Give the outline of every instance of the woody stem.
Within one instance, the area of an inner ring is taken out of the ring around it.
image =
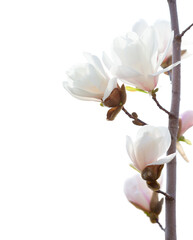
[[[158,101],[155,93],[153,95],[152,93],[152,98],[160,109],[169,115],[169,116],[172,115],[172,114],[163,107],[161,105]]]
[[[136,121],[137,125],[143,126],[148,124],[144,122],[137,117],[138,118],[135,117],[131,114],[123,107],[122,109],[128,117],[134,119]]]
[[[157,190],[156,192],[161,194],[165,196],[168,200],[174,200],[174,198],[165,192],[161,191],[162,190]]]
[[[165,233],[165,230],[157,218],[156,221],[157,225],[158,224],[162,231],[163,230]]]
[[[167,179],[166,190],[169,195],[173,196],[174,200],[172,202],[166,198],[166,219],[165,240],[177,240],[176,225],[176,156],[172,161],[167,164]],[[169,149],[167,153],[168,155],[176,152],[176,146],[178,129],[179,121],[180,93],[181,83],[181,69],[179,65],[172,69],[172,94],[171,107],[170,111],[175,115],[173,116],[169,115],[169,129],[171,136],[172,141]],[[169,7],[171,22],[172,29],[174,32],[173,48],[172,59],[172,63],[175,63],[181,60],[181,38],[177,37],[179,35],[179,31],[178,16],[177,11],[176,0],[167,0]]]

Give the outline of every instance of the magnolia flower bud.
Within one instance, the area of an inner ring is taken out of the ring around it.
[[[157,193],[150,190],[140,176],[141,175],[136,175],[131,178],[127,179],[124,185],[124,192],[129,202],[130,202],[137,208],[145,212],[150,219],[152,223],[156,223],[158,219],[158,217],[161,211],[163,202],[162,198],[160,202],[158,199],[158,195]]]
[[[103,101],[103,104],[108,107],[111,107],[107,114],[107,119],[110,120],[114,120],[114,119],[118,113],[119,113],[126,101],[126,92],[124,84],[123,86],[122,84],[121,89],[118,85],[117,88],[114,88],[110,95]]]
[[[134,166],[142,175],[143,179],[147,181],[148,185],[153,189],[158,190],[159,186],[156,181],[159,177],[164,164],[169,162],[175,157],[176,153],[174,153],[164,157],[160,157],[166,153],[170,146],[171,142],[171,136],[169,130],[165,127],[156,127],[147,125],[140,128],[137,134],[136,139],[133,143],[132,139],[127,135],[127,141],[126,145],[129,156]]]

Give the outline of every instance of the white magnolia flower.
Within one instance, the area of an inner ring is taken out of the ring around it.
[[[139,176],[141,175],[136,175],[132,177],[128,179],[127,179],[124,185],[124,192],[129,202],[130,202],[136,207],[141,210],[145,212],[150,219],[152,223],[157,223],[158,221],[159,215],[162,209],[163,200],[162,198],[159,202],[158,195],[156,192],[154,192],[148,188],[146,182]]]
[[[152,197],[153,191],[148,188],[146,182],[141,178],[139,174],[136,175],[126,180],[126,181],[124,185],[124,192],[129,202],[130,202],[141,209],[142,210],[146,212],[150,212],[150,204]]]
[[[103,60],[105,64],[113,74],[127,84],[131,84],[140,89],[150,92],[156,88],[158,82],[158,78],[161,73],[166,72],[170,70],[175,66],[179,64],[178,62],[164,69],[160,70],[158,69],[166,57],[168,52],[171,47],[174,34],[171,32],[169,40],[162,53],[160,53],[160,45],[157,32],[154,27],[147,27],[141,35],[139,35],[135,32],[131,32],[122,37],[118,37],[113,41],[113,45],[112,50],[113,51],[112,60],[104,53],[103,56]]]
[[[82,100],[103,101],[109,96],[113,89],[117,87],[117,79],[115,78],[110,79],[110,78],[106,73],[98,57],[90,54],[86,53],[84,54],[88,62],[89,63],[82,64],[75,66],[68,70],[66,74],[67,74],[68,78],[63,84],[65,89],[73,96],[77,98]]]
[[[171,154],[167,156],[161,157],[162,155],[166,154],[167,151],[170,146],[171,142],[171,136],[168,129],[165,127],[156,127],[147,125],[140,128],[137,134],[136,139],[133,143],[132,139],[128,136],[127,137],[127,141],[126,143],[127,151],[131,160],[133,163],[134,167],[140,171],[141,173],[147,166],[158,165],[162,165],[169,162],[175,157],[176,153]]]

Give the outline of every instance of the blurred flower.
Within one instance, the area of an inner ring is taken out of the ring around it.
[[[183,136],[183,135],[189,128],[193,126],[193,111],[191,110],[187,110],[189,111],[186,111],[180,115],[179,120],[179,130],[178,137]]]
[[[186,154],[185,153],[183,148],[180,142],[184,142],[190,145],[191,145],[191,141],[187,139],[183,136],[186,131],[193,126],[193,112],[192,110],[188,110],[181,114],[179,118],[179,123],[178,140],[176,146],[176,147],[178,151],[185,161],[189,162],[189,160]]]
[[[133,142],[131,138],[127,135],[127,141],[126,145],[129,156],[135,168],[140,172],[143,179],[147,181],[148,186],[154,190],[159,189],[159,185],[156,180],[160,177],[161,171],[165,163],[169,162],[175,157],[176,153],[171,154],[167,156],[160,157],[165,154],[170,146],[171,142],[171,136],[169,130],[165,127],[156,127],[147,125],[140,128],[137,134],[135,142]]]
[[[152,223],[153,223],[157,222],[159,214],[160,214],[162,208],[163,200],[162,198],[159,202],[158,197],[158,193],[154,192],[148,188],[145,182],[140,176],[141,175],[136,175],[131,178],[127,179],[124,185],[124,192],[129,202],[130,202],[136,207],[141,210],[145,212],[150,219]]]
[[[118,37],[113,41],[113,45],[112,50],[113,50],[112,61],[104,52],[103,56],[103,60],[108,69],[117,77],[126,83],[131,84],[140,89],[150,92],[157,86],[158,80],[159,75],[164,72],[168,71],[180,63],[178,62],[166,68],[159,71],[158,70],[160,66],[166,57],[170,48],[171,48],[173,37],[173,32],[171,32],[169,39],[166,46],[164,47],[163,52],[160,52],[162,47],[158,39],[158,34],[154,27],[147,27],[140,36],[135,32],[131,32],[122,37]]]
[[[114,109],[110,109],[107,115],[108,120],[113,120],[117,114],[121,109],[126,101],[126,96],[125,89],[124,85],[120,88],[117,83],[117,78],[110,78],[106,73],[98,57],[85,52],[85,56],[88,62],[89,63],[82,64],[75,66],[68,70],[66,74],[67,74],[68,78],[63,84],[65,89],[73,96],[81,100],[94,101],[101,101],[103,105]]]

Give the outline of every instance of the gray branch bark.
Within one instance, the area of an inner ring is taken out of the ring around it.
[[[177,240],[176,227],[176,157],[167,165],[167,193],[173,197],[175,201],[171,201],[166,198],[166,219],[165,240]],[[171,108],[170,112],[176,117],[170,116],[169,119],[169,128],[172,138],[172,142],[170,147],[167,154],[170,154],[176,152],[176,145],[178,129],[179,119],[178,121],[179,116],[180,98],[180,87],[181,71],[180,64],[172,70],[172,95]],[[177,9],[176,4],[176,0],[168,0],[168,2],[170,13],[172,29],[174,32],[173,49],[172,62],[175,63],[181,59],[181,38],[179,38],[179,29]]]

